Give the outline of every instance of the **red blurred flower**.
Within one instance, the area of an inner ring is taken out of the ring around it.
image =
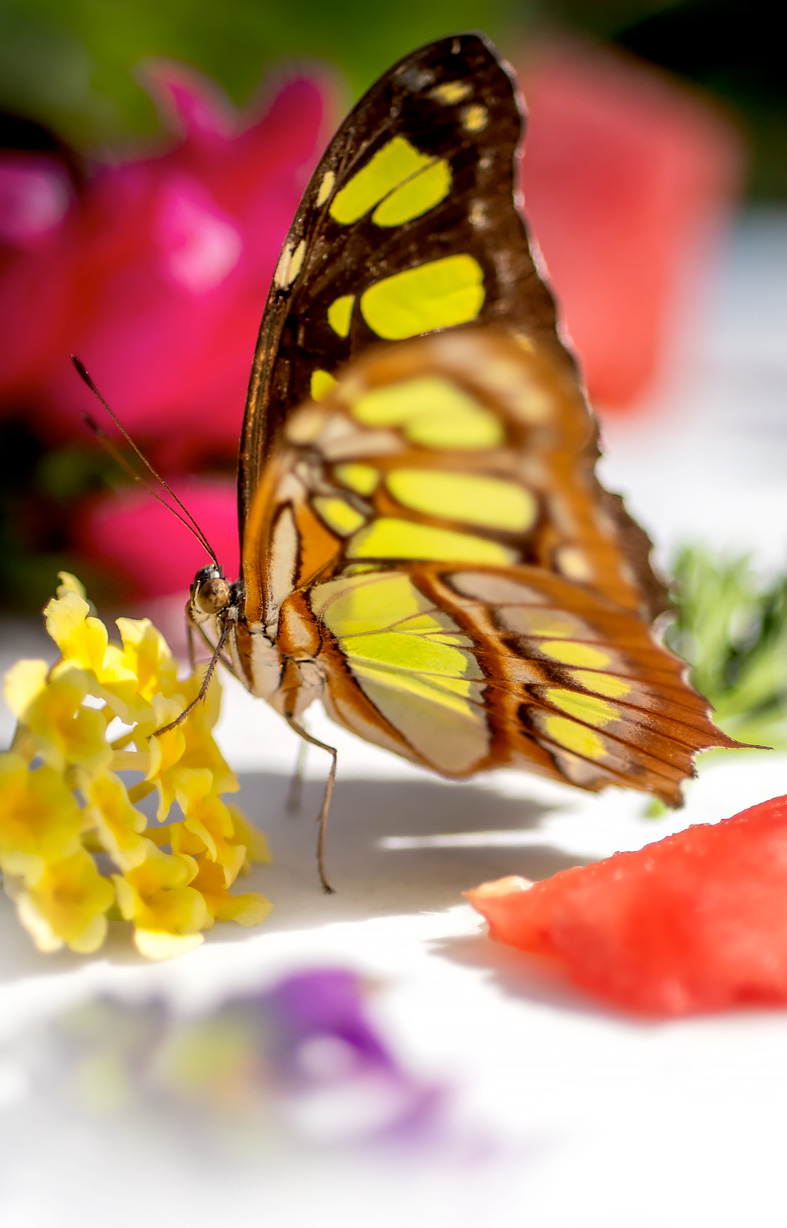
[[[533,52],[522,75],[529,118],[522,175],[528,218],[545,258],[562,315],[578,352],[593,403],[607,409],[628,407],[645,393],[667,354],[676,307],[687,288],[687,273],[697,279],[740,183],[743,158],[740,139],[734,127],[698,95],[638,61],[579,42],[555,42]]]
[[[166,120],[178,122],[182,139],[160,156],[96,166],[82,193],[74,194],[58,161],[42,155],[6,154],[0,170],[0,350],[0,404],[36,407],[35,429],[54,443],[79,432],[87,398],[67,359],[72,351],[80,355],[132,434],[143,440],[161,466],[179,467],[216,452],[235,457],[246,382],[260,315],[281,245],[325,137],[326,84],[313,77],[295,76],[281,87],[262,116],[244,128],[225,98],[191,69],[161,61],[149,67],[145,79]]]

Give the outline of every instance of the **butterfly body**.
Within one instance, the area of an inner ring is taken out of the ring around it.
[[[214,566],[199,574],[192,589],[190,617],[214,626],[238,676],[306,736],[300,718],[316,698],[342,726],[452,779],[503,765],[524,767],[592,791],[616,783],[654,793],[674,806],[697,749],[733,743],[712,726],[705,702],[684,682],[684,666],[657,643],[650,624],[665,605],[663,587],[650,569],[648,538],[596,478],[597,427],[585,401],[573,359],[557,333],[554,304],[531,254],[516,187],[523,117],[511,77],[489,45],[477,35],[462,35],[424,47],[385,74],[342,125],[312,178],[283,249],[264,314],[250,383],[241,442],[238,491],[243,575],[232,587]]]

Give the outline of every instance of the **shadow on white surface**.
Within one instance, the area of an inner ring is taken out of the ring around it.
[[[341,780],[336,789],[329,819],[326,858],[328,875],[336,894],[326,897],[319,888],[316,869],[316,816],[322,796],[322,784],[306,781],[299,814],[287,814],[283,808],[288,779],[267,774],[243,774],[239,800],[247,815],[269,835],[274,863],[254,873],[254,887],[267,893],[274,903],[274,911],[265,927],[277,929],[443,909],[462,903],[461,893],[480,882],[514,872],[541,879],[578,861],[533,839],[549,807],[533,800],[507,797],[476,784],[453,785],[437,781]]]
[[[617,1021],[621,1019],[621,1011],[613,1011],[573,986],[557,964],[545,957],[530,955],[491,941],[485,931],[471,935],[449,936],[433,940],[429,945],[433,954],[460,967],[481,971],[486,982],[506,997],[525,1001],[535,1006],[539,1004],[569,1012]],[[627,1023],[649,1027],[663,1025],[661,1020],[624,1016]]]
[[[340,780],[335,792],[328,828],[327,870],[336,894],[326,896],[320,888],[316,867],[316,816],[322,796],[321,782],[305,781],[299,814],[285,812],[289,777],[273,773],[245,773],[240,776],[241,790],[236,799],[251,821],[268,835],[273,863],[257,867],[236,885],[235,892],[260,891],[273,902],[274,910],[262,926],[249,929],[220,922],[206,936],[206,945],[236,945],[282,933],[396,916],[441,912],[462,905],[462,892],[484,881],[515,873],[531,879],[541,879],[584,860],[538,841],[538,827],[551,808],[534,800],[502,796],[491,787],[426,780]],[[43,959],[17,921],[10,900],[0,896],[0,922],[5,937],[0,950],[0,983],[72,971],[85,966],[85,958],[63,949]],[[131,943],[129,926],[116,922],[96,960],[105,963],[147,965]]]

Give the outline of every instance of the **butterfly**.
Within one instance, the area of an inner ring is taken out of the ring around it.
[[[214,664],[223,653],[249,690],[268,701],[305,738],[331,752],[334,761],[322,809],[318,866],[326,890],[322,842],[337,753],[307,733],[302,713],[318,698],[338,724],[448,778],[463,778],[497,766],[523,767],[594,792],[611,784],[647,791],[675,806],[697,750],[735,744],[712,725],[706,704],[685,681],[685,666],[656,642],[651,622],[665,607],[665,591],[649,565],[649,539],[594,476],[599,436],[574,363],[558,332],[555,305],[529,246],[517,184],[524,121],[513,77],[487,40],[473,33],[437,40],[406,57],[384,74],[343,122],[311,179],[285,242],[265,307],[249,387],[240,447],[238,493],[243,576],[230,585],[215,560],[195,577],[188,608],[192,624],[213,632]]]

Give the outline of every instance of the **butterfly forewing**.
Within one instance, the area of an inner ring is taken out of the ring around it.
[[[519,145],[524,121],[513,80],[487,42],[477,34],[465,34],[435,42],[405,58],[378,81],[345,120],[313,175],[286,241],[265,310],[249,388],[241,447],[239,499],[243,524],[263,468],[275,448],[287,413],[371,345],[471,322],[497,323],[529,336],[557,353],[573,369],[573,362],[557,338],[553,298],[535,270],[523,219],[516,206]]]
[[[276,519],[282,525],[293,515],[299,543],[297,567],[284,583],[299,588],[353,565],[452,559],[502,565],[531,564],[577,581],[628,610],[647,610],[643,589],[619,538],[619,519],[611,514],[593,468],[598,455],[596,427],[574,380],[552,358],[519,341],[486,329],[452,330],[378,351],[356,362],[321,402],[310,401],[290,414],[251,508],[246,539],[250,617],[267,620],[267,612],[281,603],[270,569]],[[254,606],[261,566],[267,575]],[[646,537],[641,534],[641,556],[646,565]]]

